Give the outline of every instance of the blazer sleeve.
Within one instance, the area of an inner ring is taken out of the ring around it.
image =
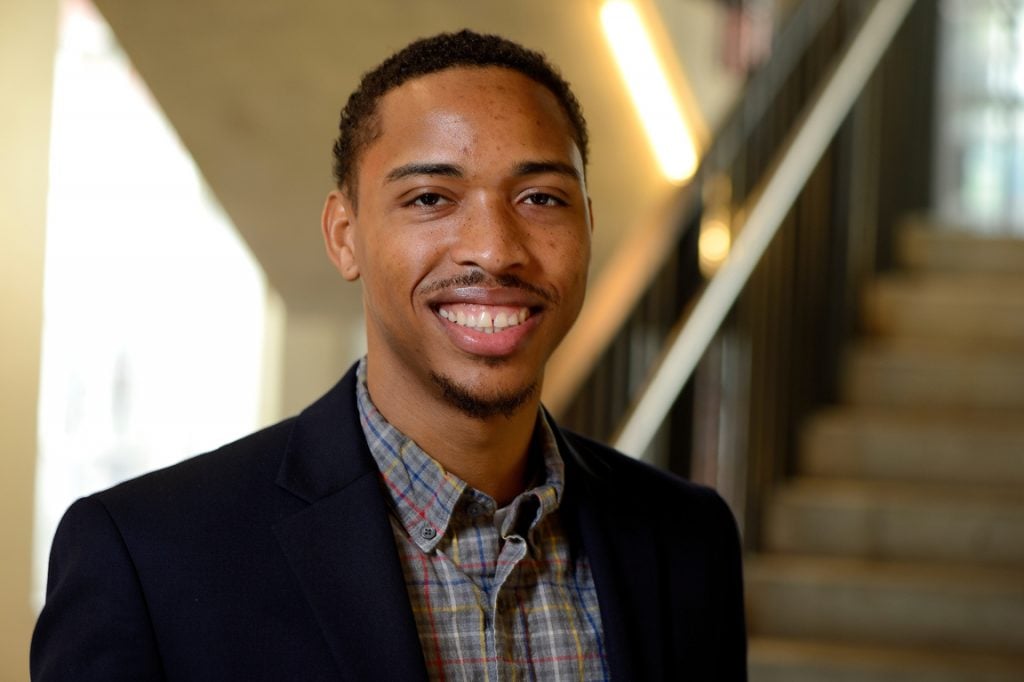
[[[125,543],[114,521],[102,503],[95,498],[84,498],[71,506],[60,523],[51,549],[46,601],[35,628],[30,657],[31,679],[36,682],[76,680],[81,682],[148,681],[164,680],[155,636],[140,581]]]

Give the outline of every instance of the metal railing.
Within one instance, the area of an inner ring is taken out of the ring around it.
[[[733,506],[751,544],[756,543],[758,510],[765,490],[790,468],[797,424],[812,406],[833,400],[843,344],[855,325],[857,290],[865,277],[888,262],[888,231],[895,215],[927,204],[927,190],[918,187],[900,194],[878,179],[916,173],[928,163],[919,140],[928,146],[930,98],[904,102],[898,94],[930,80],[933,7],[912,0],[842,1],[805,0],[780,34],[772,60],[748,82],[742,101],[713,144],[692,184],[680,194],[673,225],[652,239],[651,252],[664,254],[652,268],[653,256],[631,255],[626,262],[650,268],[623,279],[637,283],[629,305],[621,303],[604,337],[590,333],[592,363],[578,375],[573,399],[553,408],[570,427],[601,439],[613,439],[620,448],[720,489]],[[733,251],[716,275],[705,283],[698,268],[697,239],[704,209],[700,188],[726,177],[736,207]],[[894,157],[911,146],[915,153]]]
[[[662,423],[739,296],[838,130],[909,10],[913,0],[888,0],[876,6],[810,108],[764,186],[740,212],[746,219],[737,229],[738,236],[727,260],[699,296],[684,325],[670,337],[666,352],[660,358],[649,381],[631,409],[613,443],[621,450],[639,457],[647,451],[657,428]]]

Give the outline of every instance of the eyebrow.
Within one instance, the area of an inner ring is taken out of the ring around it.
[[[517,164],[513,171],[514,175],[519,176],[525,176],[549,173],[553,173],[566,176],[578,181],[583,181],[580,172],[573,166],[564,162],[554,161],[530,161]]]
[[[394,182],[409,177],[419,175],[427,175],[451,177],[459,178],[464,177],[465,173],[461,167],[453,164],[439,163],[410,163],[391,170],[387,175],[385,179],[386,183]]]
[[[466,175],[462,167],[454,164],[440,163],[410,163],[392,169],[385,177],[385,182],[389,183],[413,176],[422,175],[462,178]],[[572,165],[557,161],[527,161],[517,164],[513,169],[513,175],[519,177],[549,173],[553,173],[569,177],[578,181],[583,181],[579,171]]]

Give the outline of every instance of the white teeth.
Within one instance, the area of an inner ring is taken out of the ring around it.
[[[515,312],[509,313],[501,310],[492,316],[491,311],[483,310],[477,314],[467,313],[463,310],[451,311],[442,307],[437,312],[442,318],[461,326],[472,328],[487,333],[494,333],[525,322],[530,315],[528,308],[524,307]]]

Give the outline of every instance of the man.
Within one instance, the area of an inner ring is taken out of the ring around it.
[[[327,254],[345,280],[362,280],[369,353],[328,394],[294,418],[215,451],[79,501],[68,511],[54,541],[47,601],[33,640],[32,671],[36,680],[186,680],[659,679],[744,680],[745,646],[739,552],[734,522],[719,497],[558,428],[538,403],[545,364],[575,319],[583,302],[591,231],[591,208],[585,181],[587,134],[580,108],[567,85],[541,56],[500,38],[461,31],[415,42],[366,75],[344,109],[334,155],[337,187],[327,198],[321,222]]]

